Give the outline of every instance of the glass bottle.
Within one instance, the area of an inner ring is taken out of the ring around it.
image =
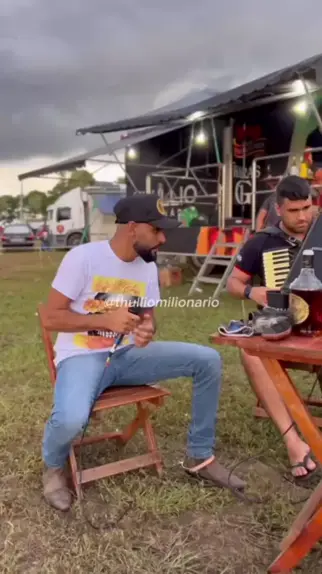
[[[292,160],[292,164],[290,170],[290,175],[299,175],[299,172],[297,164],[297,160],[296,156],[293,156]]]
[[[322,283],[315,274],[314,263],[314,252],[311,248],[303,251],[302,258],[302,265],[301,270],[298,276],[289,286],[290,307],[292,311],[294,322],[293,331],[298,334],[309,335],[317,334],[322,331]]]
[[[300,162],[300,176],[305,179],[309,178],[308,177],[308,166],[306,162],[305,158],[302,154]]]

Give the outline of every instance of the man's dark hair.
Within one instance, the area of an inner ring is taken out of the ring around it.
[[[291,201],[301,201],[309,199],[312,195],[312,189],[309,184],[306,180],[296,175],[290,175],[283,178],[276,188],[276,203],[281,206],[286,198]]]

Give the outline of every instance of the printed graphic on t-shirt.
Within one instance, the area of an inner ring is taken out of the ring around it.
[[[105,313],[122,306],[128,306],[135,303],[138,299],[146,297],[146,283],[139,281],[109,277],[94,276],[91,289],[95,296],[84,301],[83,308],[88,314]],[[75,334],[74,339],[74,344],[78,347],[91,350],[109,348],[113,345],[116,337],[118,333],[91,330],[86,334]],[[129,337],[123,337],[122,346],[130,343]]]

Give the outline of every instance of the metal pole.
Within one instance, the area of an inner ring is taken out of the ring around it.
[[[190,165],[191,161],[192,148],[194,136],[194,130],[195,122],[193,122],[191,126],[190,138],[189,143],[187,158],[186,165],[185,177],[187,178],[189,174]]]
[[[257,166],[257,162],[256,158],[255,158],[252,163],[252,184],[251,205],[251,222],[252,230],[255,230],[256,222],[256,185],[257,181],[256,178]]]
[[[298,74],[303,84],[304,89],[309,103],[312,109],[317,121],[320,131],[321,133],[322,131],[322,120],[319,113],[314,100],[310,91],[309,90],[306,82],[302,75]]]
[[[181,177],[183,178],[186,176],[177,176],[177,173],[185,170],[185,168],[179,167],[175,168],[171,168],[163,169],[159,173],[167,174],[170,176],[171,172],[175,172],[176,173],[170,177]],[[215,163],[211,163],[207,164],[208,163],[200,165],[195,166],[192,168],[190,168],[190,171],[195,170],[193,171],[203,170],[207,168],[216,167],[218,167],[222,164]],[[204,179],[204,181],[208,181],[208,179]],[[154,166],[157,167],[159,166]]]
[[[243,177],[246,177],[246,123],[244,123],[243,126],[243,131],[244,135],[243,140],[243,158],[242,163]]]
[[[212,134],[213,134],[214,145],[216,157],[216,162],[219,163],[221,162],[220,157],[219,147],[218,142],[217,133],[215,125],[214,119],[215,118],[211,117]]]
[[[23,183],[21,180],[20,191],[19,209],[20,217],[21,221],[23,218]]]
[[[181,155],[188,150],[188,147],[187,147],[175,153],[159,163],[154,167],[159,168],[160,168],[166,164],[171,160]],[[149,173],[146,177],[146,192],[149,194],[153,193],[152,192],[152,184],[151,177],[159,177],[160,174]],[[177,168],[170,168],[169,171],[176,171],[179,169]],[[145,167],[150,167],[148,166],[142,166]]]
[[[133,187],[135,191],[135,192],[139,193],[139,191],[134,183],[132,178],[131,178],[127,172],[126,168],[124,167],[122,163],[118,158],[115,152],[111,152],[113,153],[111,154],[108,152],[107,151],[108,154],[113,156],[116,162],[121,168],[127,178]],[[104,135],[105,134],[100,134],[103,140],[107,147],[108,149],[108,144],[107,140]],[[125,150],[126,150],[126,146],[125,145]],[[125,152],[126,155],[126,151]]]
[[[152,193],[151,176],[150,174],[146,176],[146,182],[145,187],[147,195]]]
[[[208,194],[207,191],[203,185],[202,185],[201,181],[196,174],[195,175],[194,169],[190,169],[190,171],[193,177],[196,182],[200,187],[201,190],[203,191],[205,196],[209,195]]]
[[[222,165],[222,180],[220,192],[221,199],[220,208],[219,228],[224,230],[225,225],[225,221],[226,199],[226,195],[225,191],[226,187],[226,166],[224,162]]]
[[[233,140],[232,136],[233,132],[233,120],[231,119],[229,125],[224,128],[223,135],[223,162],[226,166],[225,171],[225,180],[224,191],[225,197],[224,206],[225,204],[224,223],[226,219],[232,217],[233,209],[233,157],[232,153],[233,147]]]
[[[104,134],[100,134],[106,146],[108,147],[108,142]]]
[[[112,154],[116,161],[119,165],[123,171],[125,175],[130,182],[136,192],[139,193],[139,191],[135,185],[132,178],[131,178],[126,169],[123,165],[121,161],[117,158],[117,156],[115,152],[112,153]]]
[[[189,149],[187,147],[183,149],[170,156],[156,165],[155,167],[161,167],[176,157],[177,157],[182,154]],[[174,167],[173,169],[175,169]]]
[[[191,158],[192,149],[194,134],[194,125],[194,121],[191,126],[191,130],[188,148],[184,148],[189,150],[188,151],[186,163],[185,174],[186,179],[189,175]],[[179,180],[179,178],[177,178],[173,186],[173,189]],[[177,171],[177,169],[176,168],[169,170],[172,171]],[[164,179],[169,186],[169,183],[164,177]],[[157,167],[162,165],[162,161]],[[170,188],[170,194],[171,192],[171,186]],[[178,155],[180,154],[176,154],[174,155]],[[179,172],[180,168],[178,168]]]

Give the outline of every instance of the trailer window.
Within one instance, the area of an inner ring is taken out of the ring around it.
[[[72,208],[68,207],[57,208],[57,222],[71,219],[71,209]]]

